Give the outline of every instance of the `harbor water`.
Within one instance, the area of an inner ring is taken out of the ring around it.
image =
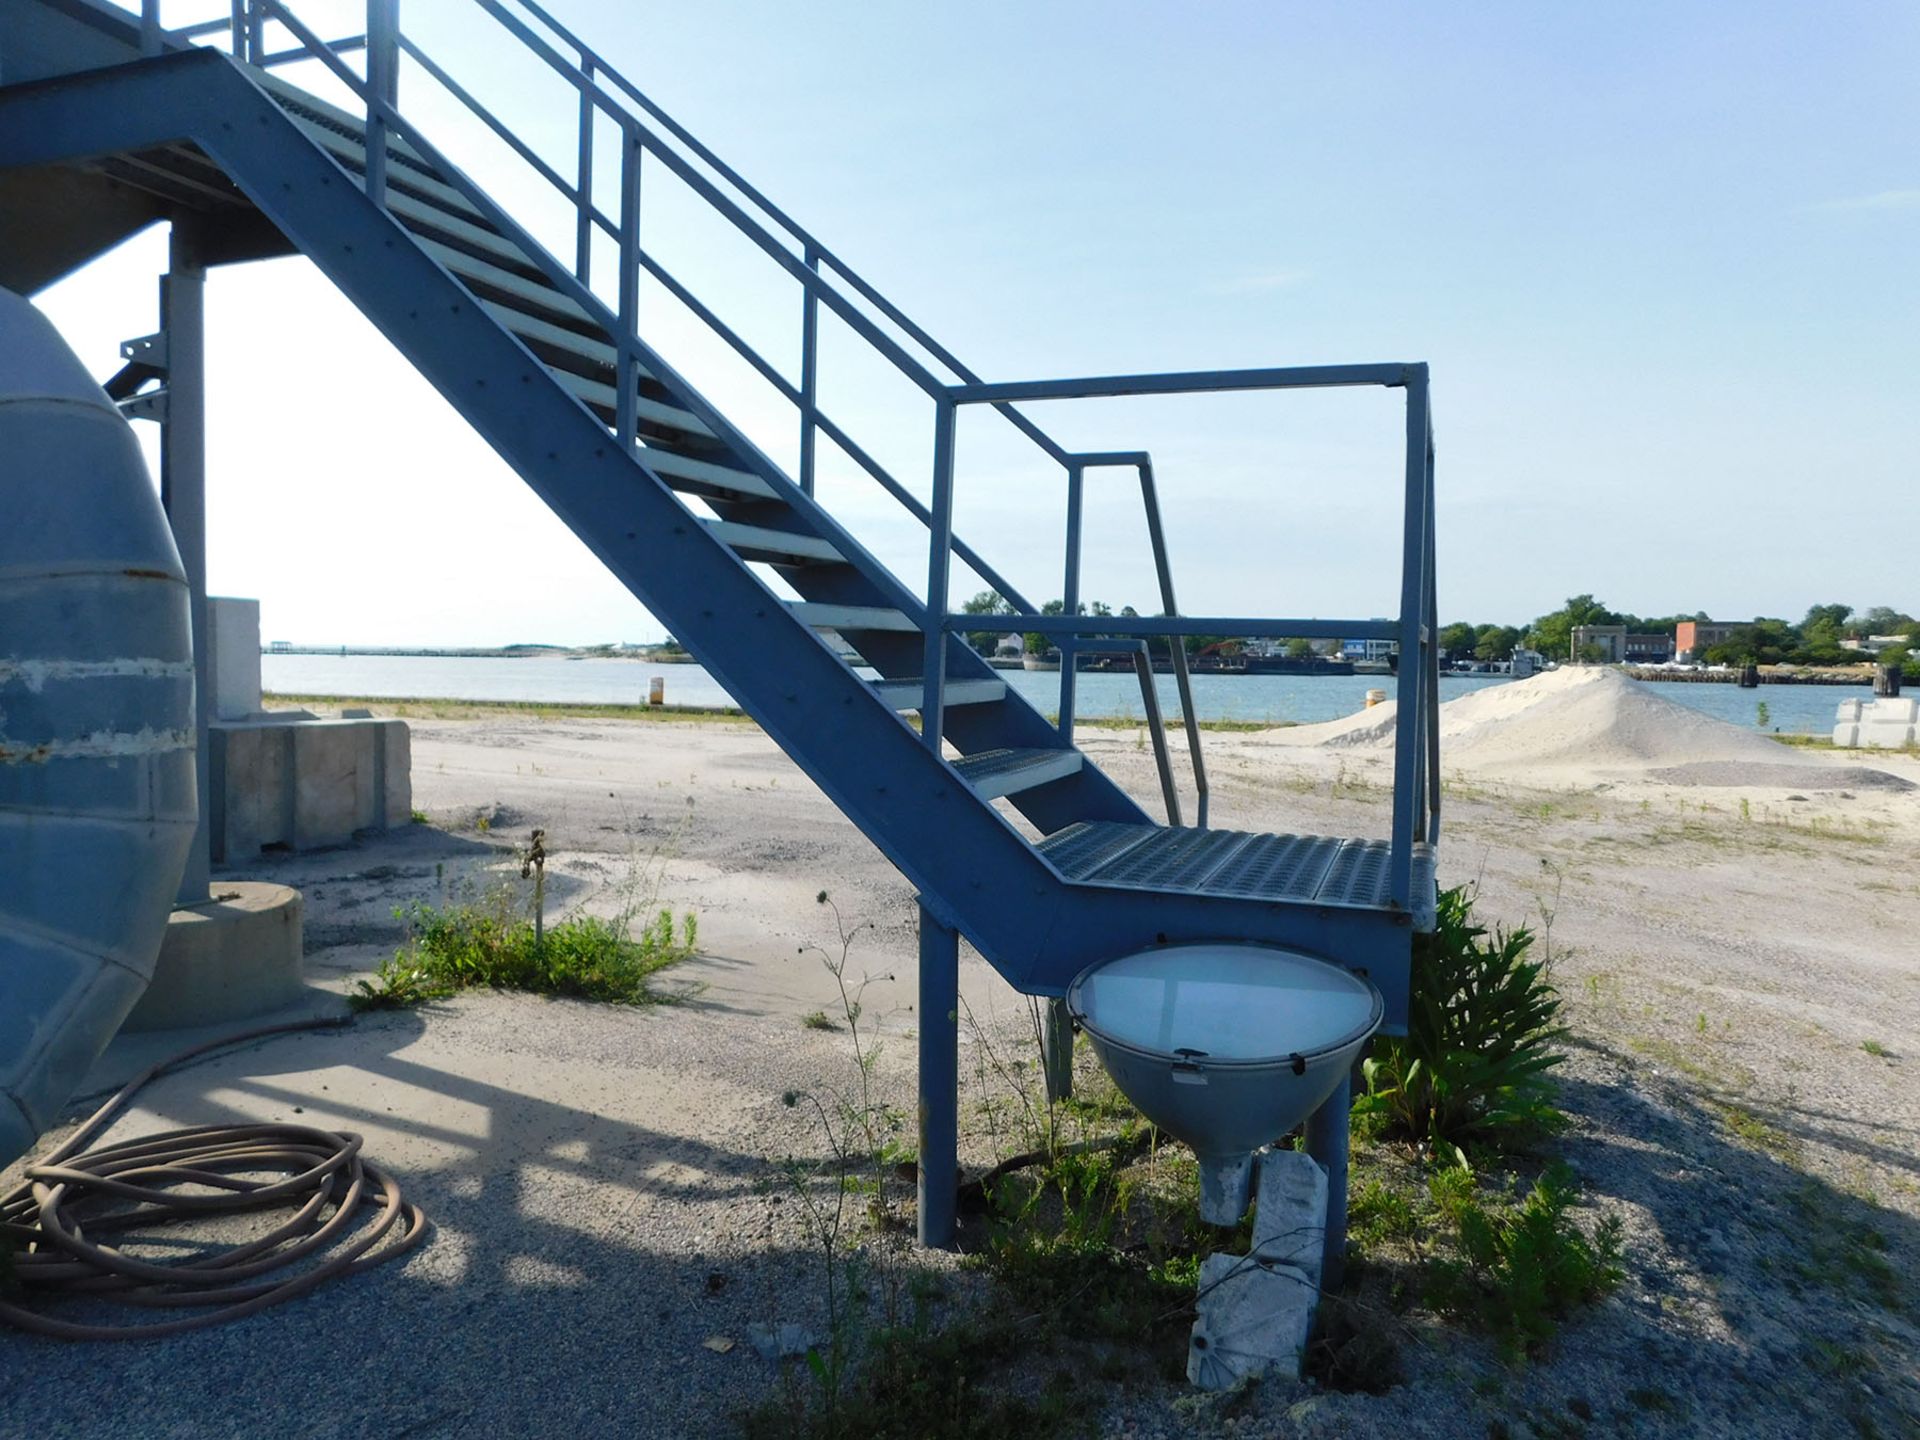
[[[722,686],[699,665],[604,659],[279,654],[262,655],[263,687],[272,694],[637,705],[645,703],[652,678],[663,678],[665,703],[672,706],[717,707],[734,703]],[[1368,688],[1384,687],[1393,694],[1394,678],[1374,675],[1332,676],[1196,674],[1191,682],[1200,719],[1276,725],[1316,723],[1363,709]],[[1748,691],[1731,684],[1665,684],[1643,681],[1670,700],[1746,728],[1792,734],[1829,733],[1840,700],[1869,697],[1868,687],[1771,685]],[[1138,680],[1129,673],[1083,673],[1077,677],[1077,710],[1086,719],[1138,719],[1143,715]],[[1059,672],[1000,671],[1008,684],[1046,714],[1058,710]],[[1442,701],[1510,680],[1499,675],[1442,675],[1440,685]],[[1179,713],[1173,677],[1156,676],[1161,706],[1169,718]]]

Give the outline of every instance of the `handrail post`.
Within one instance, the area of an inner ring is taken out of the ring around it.
[[[160,55],[162,48],[162,28],[160,22],[160,0],[141,0],[140,17],[140,40],[142,57],[150,57]]]
[[[366,192],[374,204],[384,206],[388,157],[388,132],[385,115],[397,102],[397,62],[398,0],[368,0],[366,21],[368,98],[366,110]]]
[[[230,41],[231,53],[235,59],[244,61],[247,57],[246,40],[248,31],[247,8],[247,0],[230,0]]]
[[[1076,461],[1068,463],[1065,554],[1065,571],[1063,579],[1063,613],[1070,617],[1079,615],[1079,601],[1085,466]],[[1077,689],[1076,684],[1077,635],[1064,633],[1057,638],[1061,661],[1060,702],[1057,728],[1065,744],[1073,744]]]
[[[624,128],[621,173],[619,262],[619,324],[616,369],[616,438],[621,446],[631,451],[637,443],[637,378],[634,354],[627,337],[638,332],[638,309],[641,179],[644,151],[636,132]]]
[[[249,64],[259,65],[264,55],[264,32],[266,21],[265,0],[249,0],[248,9],[245,59]]]
[[[1396,674],[1395,761],[1389,897],[1403,912],[1412,909],[1412,847],[1421,829],[1419,820],[1422,756],[1426,743],[1423,725],[1425,683],[1421,636],[1427,601],[1426,565],[1429,519],[1427,512],[1427,453],[1429,441],[1428,385],[1425,365],[1409,367],[1406,378],[1406,443],[1402,580],[1399,619],[1399,655]]]
[[[818,298],[812,287],[803,287],[803,323],[800,392],[801,425],[798,470],[798,483],[804,494],[813,495],[815,487],[818,333]],[[820,256],[816,248],[809,243],[804,250],[805,263],[816,276],[820,273]]]
[[[575,274],[582,284],[590,287],[592,235],[592,147],[594,120],[593,91],[594,68],[592,59],[583,55],[580,71],[584,81],[579,92],[578,171],[576,185],[576,251]]]
[[[1166,739],[1164,720],[1159,705],[1149,643],[1142,639],[1134,653],[1134,662],[1141,686],[1143,709],[1147,726],[1153,739],[1154,756],[1167,812],[1167,825],[1175,827],[1182,825],[1182,812]],[[1187,722],[1190,729],[1193,723],[1190,716]]]
[[[1168,643],[1196,787],[1197,828],[1206,829],[1209,822],[1210,786],[1206,771],[1198,718],[1192,696],[1190,671],[1184,636],[1168,636]],[[1164,615],[1175,619],[1178,611],[1157,491],[1150,461],[1143,461],[1138,468],[1145,511]]]
[[[1426,528],[1426,622],[1428,637],[1427,666],[1427,732],[1426,736],[1428,775],[1427,840],[1432,845],[1439,841],[1442,792],[1440,765],[1436,539],[1437,517],[1434,489],[1434,455],[1430,415],[1429,417],[1425,488]]]
[[[954,458],[956,434],[956,405],[945,395],[937,401],[933,459],[933,487],[930,514],[930,541],[921,715],[923,740],[937,757],[941,751],[944,714],[945,651],[952,530]]]

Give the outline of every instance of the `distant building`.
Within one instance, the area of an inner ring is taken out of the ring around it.
[[[1010,632],[1001,636],[994,650],[996,656],[1017,658],[1024,653],[1024,635]]]
[[[1573,627],[1571,634],[1572,659],[1576,662],[1614,664],[1621,663],[1625,658],[1627,631],[1625,625],[1583,625]]]
[[[1628,633],[1624,639],[1623,657],[1626,662],[1632,664],[1663,664],[1674,657],[1674,636],[1664,633],[1652,633],[1636,634]]]
[[[291,652],[291,642],[283,640],[270,641],[270,652],[279,654]]]
[[[1674,640],[1675,657],[1681,659],[1698,660],[1705,650],[1726,641],[1740,625],[1731,622],[1695,621],[1682,621],[1677,624]]]
[[[1344,659],[1359,661],[1382,661],[1398,654],[1398,642],[1385,639],[1368,639],[1364,640],[1347,640],[1342,643],[1341,654]]]
[[[1876,654],[1891,648],[1908,646],[1909,637],[1905,635],[1870,635],[1864,638],[1843,638],[1839,643],[1841,647],[1859,652]]]

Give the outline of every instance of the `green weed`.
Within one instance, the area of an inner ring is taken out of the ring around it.
[[[800,1022],[803,1028],[819,1031],[837,1031],[840,1027],[821,1010],[815,1010],[802,1016]]]
[[[1566,1030],[1556,1022],[1561,999],[1547,978],[1545,962],[1527,958],[1535,936],[1526,928],[1489,931],[1473,922],[1471,897],[1463,887],[1441,893],[1436,932],[1416,938],[1407,1036],[1380,1040],[1363,1068],[1367,1091],[1356,1100],[1355,1113],[1364,1123],[1418,1140],[1495,1144],[1522,1143],[1563,1123],[1547,1072],[1563,1058],[1552,1047]]]
[[[358,1010],[401,1008],[470,988],[520,991],[631,1005],[655,1003],[664,998],[650,986],[651,977],[695,953],[698,921],[690,911],[677,919],[668,907],[643,915],[632,902],[611,918],[578,913],[544,929],[523,912],[512,889],[503,887],[480,899],[443,906],[416,904],[396,912],[412,932],[411,944],[381,965],[370,980],[359,981],[348,1000]]]
[[[1882,1043],[1872,1038],[1861,1042],[1860,1050],[1876,1058],[1887,1059],[1894,1058],[1893,1053]]]
[[[1535,1351],[1552,1337],[1557,1320],[1577,1305],[1592,1302],[1610,1292],[1621,1280],[1622,1224],[1616,1216],[1603,1219],[1589,1236],[1569,1213],[1577,1193],[1569,1171],[1554,1164],[1537,1181],[1518,1205],[1481,1194],[1472,1171],[1453,1167],[1436,1173],[1430,1183],[1433,1203],[1455,1228],[1461,1258],[1433,1261],[1430,1280],[1433,1303],[1444,1312],[1475,1321],[1491,1331],[1511,1357]]]

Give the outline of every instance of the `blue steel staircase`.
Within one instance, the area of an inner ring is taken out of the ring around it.
[[[986,385],[533,3],[469,0],[476,20],[571,86],[580,99],[571,179],[483,107],[399,25],[397,0],[372,0],[365,34],[329,43],[278,0],[237,0],[203,23],[162,29],[156,2],[135,13],[92,0],[25,0],[0,17],[0,195],[20,223],[0,232],[0,284],[31,292],[153,219],[169,218],[205,264],[297,250],[322,269],[918,888],[931,923],[964,936],[1018,989],[1055,996],[1088,964],[1154,943],[1230,938],[1293,946],[1367,972],[1384,994],[1389,1029],[1404,1026],[1410,937],[1432,914],[1438,814],[1431,447],[1425,366],[1397,364]],[[1408,403],[1401,615],[1388,622],[1178,616],[1149,456],[1067,452],[1015,407],[1023,400],[1332,385],[1402,387]],[[1156,640],[1175,654],[1182,705],[1191,710],[1179,634],[1389,638],[1400,643],[1399,734],[1392,833],[1384,839],[1252,834],[1209,828],[1198,730],[1185,726],[1202,810],[1194,827],[1182,818],[1146,656]],[[994,405],[1061,468],[1068,521],[1064,615],[1043,615],[953,531],[954,433],[961,406]],[[757,352],[641,244],[641,166],[663,165],[786,271],[800,290],[801,374],[792,377]],[[826,307],[934,401],[932,501],[924,505],[817,405],[818,315]],[[797,473],[786,474],[656,352],[639,325],[640,276],[659,282],[793,405],[800,428]],[[575,208],[575,254],[553,255],[409,120],[397,83],[402,63],[431,75]],[[1077,615],[1080,515],[1088,470],[1130,468],[1140,477],[1165,613],[1136,621]],[[1159,824],[1073,746],[1074,653],[1098,648],[1129,653],[1142,676],[1170,824]],[[824,434],[928,528],[927,576],[903,580],[872,556],[812,495],[817,437]],[[957,556],[1013,605],[994,627],[1050,634],[1065,654],[1058,721],[1028,705],[957,634],[983,622],[951,611],[947,574]],[[357,98],[358,114],[326,103],[271,73],[293,60],[322,63]],[[609,206],[593,193],[595,135],[618,136],[619,193]],[[826,634],[842,636],[861,664],[846,662]]]

